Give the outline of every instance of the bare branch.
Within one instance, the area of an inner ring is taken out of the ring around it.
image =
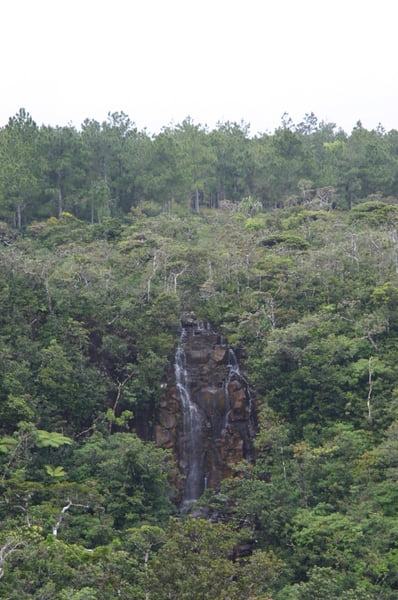
[[[22,540],[13,538],[8,540],[0,549],[0,580],[4,574],[4,566],[9,556],[19,548],[23,545]]]
[[[371,398],[373,389],[372,372],[372,361],[373,357],[372,356],[369,358],[368,365],[368,387],[369,385],[367,401],[368,416],[368,420],[371,425],[372,421],[371,400]]]
[[[117,392],[114,404],[112,410],[114,416],[116,416],[116,412],[121,395],[123,386],[133,377],[133,373],[131,373],[126,376],[124,380],[120,382],[118,379],[116,384],[117,390]],[[111,434],[112,426],[112,422],[110,422],[109,425],[109,431]]]
[[[63,520],[65,514],[72,506],[77,507],[88,509],[89,507],[90,506],[81,504],[77,503],[73,503],[68,497],[67,502],[67,503],[62,509],[59,518],[57,522],[53,527],[52,533],[55,538],[57,537],[59,528]]]

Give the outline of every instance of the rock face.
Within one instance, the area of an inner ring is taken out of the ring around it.
[[[189,503],[197,499],[207,487],[218,488],[221,480],[232,475],[233,465],[244,459],[253,460],[253,441],[255,430],[255,419],[253,403],[247,382],[241,374],[235,354],[228,346],[224,338],[211,330],[208,324],[191,320],[183,324],[181,337],[175,356],[173,375],[169,379],[156,417],[155,434],[158,446],[172,449],[181,475],[178,485],[181,501]]]

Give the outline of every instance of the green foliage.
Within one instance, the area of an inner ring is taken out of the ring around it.
[[[167,537],[161,548],[151,559],[149,565],[148,588],[151,596],[160,600],[175,596],[179,598],[191,598],[193,589],[198,597],[215,600],[226,597],[238,600],[261,597],[267,592],[278,577],[283,564],[271,553],[257,551],[246,561],[234,562],[230,559],[239,536],[228,526],[220,523],[212,524],[201,518],[194,519],[190,518],[182,522],[172,520],[167,531]]]
[[[360,588],[352,589],[349,582],[346,577],[337,570],[330,567],[314,567],[310,572],[308,581],[285,588],[276,596],[277,600],[323,600],[327,598],[338,598],[342,600],[371,600],[375,597],[371,591],[361,590]]]
[[[397,535],[397,383],[398,291],[396,246],[397,132],[369,131],[358,125],[349,136],[310,114],[297,126],[286,117],[274,134],[251,136],[245,124],[223,123],[211,131],[189,119],[152,137],[138,131],[124,113],[110,115],[103,124],[88,119],[80,129],[40,127],[22,110],[0,132],[0,519],[0,592],[5,598],[104,599],[214,598],[304,600],[334,597],[344,600],[395,599],[398,586]],[[203,518],[168,519],[177,510],[172,501],[178,494],[172,456],[140,438],[153,439],[154,416],[172,366],[180,319],[194,314],[209,323],[234,346],[251,387],[258,417],[255,464],[236,463],[233,476],[203,495],[198,509]]]
[[[134,526],[144,522],[151,524],[162,522],[173,509],[168,496],[169,488],[167,473],[172,469],[167,453],[156,448],[151,443],[141,441],[136,435],[129,433],[116,433],[106,438],[97,433],[80,448],[75,450],[71,464],[68,470],[71,477],[82,483],[89,481],[93,482],[98,492],[103,495],[103,505],[106,511],[112,518],[116,529],[121,529]]]
[[[55,432],[49,432],[42,430],[37,430],[37,438],[36,443],[37,447],[41,448],[50,447],[54,448],[58,448],[62,445],[67,444],[72,444],[72,440],[69,438],[59,433]]]
[[[274,234],[262,240],[261,243],[263,246],[270,247],[280,244],[284,244],[288,247],[299,250],[304,250],[308,249],[309,245],[307,241],[303,239],[298,236],[287,234]]]
[[[82,221],[79,220],[70,213],[64,211],[59,216],[59,218],[51,217],[46,221],[33,221],[27,228],[32,237],[36,238],[45,246],[49,248],[60,245],[65,244],[65,242],[77,241],[82,239],[82,237],[88,240],[88,232]]]
[[[390,205],[384,202],[375,200],[368,200],[353,207],[350,216],[351,221],[358,220],[356,219],[364,220],[368,223],[372,223],[377,226],[387,222],[394,223],[397,218],[397,206]]]
[[[59,466],[53,467],[50,465],[45,465],[45,468],[47,473],[50,477],[57,478],[57,479],[66,476],[66,473],[62,466]]]
[[[239,213],[241,213],[249,217],[252,217],[258,213],[262,211],[262,203],[258,200],[250,196],[244,198],[239,202],[238,209]]]
[[[38,126],[23,108],[0,131],[0,159],[2,165],[0,183],[0,207],[3,220],[16,224],[18,228],[49,217],[59,217],[66,211],[87,222],[99,224],[127,213],[134,207],[150,217],[166,214],[186,212],[188,206],[196,212],[221,205],[252,218],[265,207],[298,206],[305,209],[357,208],[358,203],[371,204],[374,198],[392,198],[396,195],[397,163],[394,131],[387,133],[381,130],[368,131],[359,124],[348,136],[333,123],[317,122],[308,126],[306,120],[296,125],[285,115],[275,133],[250,136],[249,127],[243,123],[220,123],[212,131],[188,117],[180,124],[163,128],[158,134],[151,137],[145,131],[139,131],[124,112],[110,114],[103,123],[87,118],[79,131],[70,126],[62,127]],[[352,218],[371,218],[368,207],[354,213]],[[378,216],[384,221],[392,217],[379,205]]]

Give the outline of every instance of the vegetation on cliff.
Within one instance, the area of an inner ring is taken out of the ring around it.
[[[308,115],[299,126],[285,121],[275,133],[251,138],[243,125],[223,124],[211,132],[189,120],[152,138],[136,130],[125,115],[112,115],[107,123],[85,122],[81,129],[38,127],[23,110],[0,131],[0,403],[0,592],[8,600],[31,598],[63,600],[173,598],[310,600],[337,597],[345,600],[394,599],[398,589],[397,416],[398,261],[398,177],[397,132],[368,131],[359,126],[349,135]],[[151,420],[161,397],[164,373],[173,358],[180,315],[189,312],[208,322],[238,350],[259,406],[256,464],[241,463],[218,490],[207,490],[199,503],[201,517],[181,516],[173,502],[173,460],[151,442]]]

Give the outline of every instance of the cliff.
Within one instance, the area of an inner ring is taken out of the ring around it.
[[[183,323],[181,335],[174,361],[174,371],[169,376],[161,403],[156,415],[155,435],[158,446],[172,450],[181,475],[177,484],[182,502],[191,502],[197,499],[207,487],[218,488],[222,479],[232,475],[234,465],[243,459],[253,460],[253,440],[255,431],[253,402],[246,379],[241,375],[236,356],[223,337],[212,330],[209,324],[192,320]]]

